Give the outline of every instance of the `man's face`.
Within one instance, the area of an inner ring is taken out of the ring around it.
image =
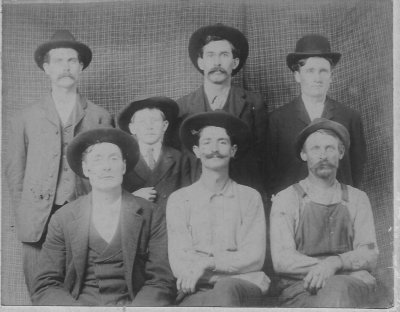
[[[82,162],[82,167],[84,175],[89,178],[90,183],[93,189],[107,191],[120,187],[126,170],[126,164],[119,147],[112,143],[99,143],[89,147],[90,151],[87,153],[85,158]]]
[[[198,65],[201,70],[203,70],[204,78],[212,83],[217,84],[221,84],[225,82],[231,78],[232,72],[239,64],[239,58],[234,58],[232,52],[232,47],[230,43],[226,40],[220,40],[216,41],[212,41],[203,47],[203,57],[198,57]]]
[[[79,62],[78,55],[77,51],[73,49],[69,48],[57,48],[49,51],[49,59],[47,64],[46,61],[43,65],[43,69],[50,79],[52,84],[61,88],[70,88],[76,85],[80,77],[83,68],[83,64]]]
[[[200,135],[199,142],[199,146],[194,145],[193,150],[197,158],[201,160],[203,166],[209,169],[215,169],[228,168],[230,159],[234,157],[237,149],[236,145],[231,146],[231,142],[225,128],[211,126],[207,126],[201,130]]]
[[[168,121],[163,118],[162,112],[158,109],[150,109],[146,108],[136,112],[133,116],[129,125],[129,128],[131,132],[137,139],[140,142],[151,145],[161,141],[162,142],[165,132],[168,127]]]
[[[300,84],[301,89],[301,93],[309,97],[317,97],[317,98],[326,96],[330,86],[331,80],[331,66],[328,60],[324,58],[320,57],[311,57],[306,59],[305,65],[300,67],[299,70],[294,73],[296,82]]]
[[[339,165],[339,161],[343,158],[344,152],[339,149],[339,140],[331,135],[325,133],[315,132],[309,135],[304,144],[301,153],[302,160],[307,162],[309,171],[315,176],[322,179],[326,179],[336,175],[336,172]]]

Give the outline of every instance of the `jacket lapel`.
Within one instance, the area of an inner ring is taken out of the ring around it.
[[[54,125],[58,128],[60,127],[60,123],[58,114],[56,110],[55,105],[50,93],[49,93],[44,97],[44,101],[42,103],[43,111],[44,109],[45,118]]]
[[[143,219],[140,213],[141,208],[137,202],[133,198],[129,193],[123,191],[122,195],[121,208],[121,234],[122,246],[123,258],[126,275],[127,286],[130,294],[133,298],[132,278],[133,268],[138,245],[138,240],[140,236]]]
[[[299,97],[295,99],[293,104],[297,113],[294,115],[305,125],[307,125],[311,123],[310,117],[309,116],[306,110],[303,102],[301,98],[302,97]]]
[[[90,217],[92,208],[91,193],[87,194],[89,195],[82,196],[76,204],[77,208],[74,212],[74,217],[72,221],[69,226],[69,233],[71,240],[71,247],[73,260],[76,272],[77,272],[77,281],[79,284],[82,282],[86,264],[87,260],[88,248],[88,244],[90,221]]]
[[[157,164],[152,173],[151,178],[151,185],[156,185],[165,175],[169,170],[175,163],[175,161],[169,147],[167,147],[163,146],[161,152],[158,163]]]
[[[326,97],[325,105],[324,110],[322,114],[322,117],[328,119],[332,119],[333,116],[334,118],[336,106],[334,102],[330,98]]]
[[[226,108],[224,107],[227,111],[228,112],[237,117],[240,118],[244,109],[248,104],[246,101],[246,95],[244,91],[244,89],[238,88],[232,85],[229,93],[228,98],[226,105]]]
[[[151,173],[151,171],[147,165],[142,155],[140,155],[139,159],[134,169],[135,172],[142,180],[147,181],[150,173]]]

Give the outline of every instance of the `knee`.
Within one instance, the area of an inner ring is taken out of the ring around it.
[[[359,307],[369,294],[365,293],[369,289],[362,287],[364,286],[352,277],[345,275],[335,275],[328,279],[324,287],[318,292],[318,296],[321,300],[321,304],[326,307],[333,307],[350,308]]]

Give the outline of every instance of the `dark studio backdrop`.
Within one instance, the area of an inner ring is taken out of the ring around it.
[[[388,0],[250,0],[236,1],[174,0],[168,1],[136,0],[132,1],[115,1],[52,3],[5,1],[3,5],[2,88],[2,157],[13,138],[8,136],[7,121],[12,114],[38,100],[49,88],[47,77],[35,64],[32,55],[39,44],[48,40],[56,29],[69,29],[79,41],[86,43],[93,50],[93,61],[83,74],[79,89],[82,94],[114,115],[125,105],[137,97],[163,95],[176,99],[199,87],[203,78],[191,64],[187,51],[188,38],[197,28],[212,23],[221,22],[238,28],[247,36],[250,46],[249,57],[245,66],[234,79],[234,84],[263,93],[269,113],[290,100],[300,92],[285,62],[286,54],[294,51],[296,40],[308,33],[320,33],[330,38],[332,50],[342,53],[342,58],[335,70],[329,95],[361,112],[369,152],[362,188],[369,196],[373,209],[380,255],[376,274],[382,290],[388,296],[382,300],[382,306],[390,305],[393,299],[393,272],[392,268],[393,240],[393,180],[392,47],[392,2]],[[19,305],[30,304],[23,280],[21,247],[16,238],[13,211],[6,181],[2,174],[2,253],[1,284],[2,305]]]

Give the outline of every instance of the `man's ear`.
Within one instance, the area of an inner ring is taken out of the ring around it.
[[[168,120],[164,120],[163,123],[163,132],[165,133],[169,125],[169,124]]]
[[[307,161],[307,154],[302,150],[300,153],[301,158],[303,161]]]
[[[196,145],[193,146],[193,151],[195,155],[199,160],[200,158],[200,150],[198,146]]]
[[[234,58],[233,60],[234,64],[233,69],[235,69],[239,66],[240,62],[240,59],[238,58]]]
[[[123,159],[123,176],[126,172],[126,161],[127,160]]]
[[[202,57],[198,57],[197,62],[198,67],[203,71],[204,71],[204,61]]]
[[[295,81],[298,83],[300,83],[300,75],[298,71],[295,71],[294,74]]]
[[[236,144],[234,144],[231,148],[231,158],[234,158],[236,154],[238,149]]]
[[[133,122],[130,122],[128,125],[129,129],[131,133],[132,134],[136,135],[136,127],[135,127]]]
[[[46,62],[44,62],[42,66],[45,73],[48,74],[48,70],[49,64]]]
[[[85,177],[88,178],[89,176],[88,177],[89,169],[87,167],[87,165],[85,161],[82,161],[82,170]]]

